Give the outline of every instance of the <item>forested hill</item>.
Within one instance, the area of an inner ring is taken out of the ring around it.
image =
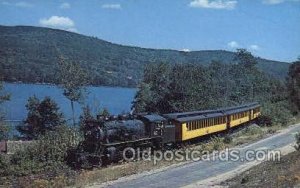
[[[57,63],[60,56],[81,64],[81,66],[87,70],[90,76],[91,84],[96,85],[118,86],[135,87],[142,77],[143,71],[145,64],[155,62],[186,63],[200,63],[205,65],[209,64],[213,60],[225,63],[230,63],[234,62],[235,53],[227,51],[219,50],[199,51],[187,52],[172,50],[166,50],[148,49],[136,47],[132,47],[115,44],[99,39],[61,30],[27,26],[0,26],[0,76],[4,77],[4,81],[18,81],[35,83],[37,82],[58,83],[58,79],[56,75],[58,68]],[[279,78],[285,79],[289,64],[287,63],[257,58],[259,68],[264,71]]]

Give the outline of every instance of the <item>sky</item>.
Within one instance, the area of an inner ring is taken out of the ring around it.
[[[159,49],[171,49],[187,51],[210,50],[225,50],[234,51],[238,48],[246,48],[256,56],[269,59],[290,62],[297,60],[300,55],[300,0],[71,0],[29,0],[25,1],[15,0],[0,0],[0,25],[14,26],[19,25],[26,25],[56,28],[96,37],[118,44]]]

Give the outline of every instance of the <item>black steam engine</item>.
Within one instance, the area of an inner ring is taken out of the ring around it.
[[[67,161],[77,168],[87,168],[98,167],[108,163],[120,161],[123,157],[123,152],[125,148],[129,147],[133,149],[145,149],[150,147],[154,150],[161,149],[164,144],[175,142],[175,126],[168,122],[164,117],[153,114],[150,115],[146,114],[140,114],[133,116],[120,116],[117,118],[111,118],[99,117],[95,120],[86,121],[85,130],[84,141],[81,142],[78,147],[69,153]],[[131,157],[132,153],[128,152],[127,151],[126,156]]]

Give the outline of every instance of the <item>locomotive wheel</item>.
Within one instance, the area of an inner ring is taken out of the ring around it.
[[[87,157],[84,157],[84,159],[81,159],[81,161],[79,163],[80,168],[91,170],[93,167],[93,166],[90,161]]]
[[[100,158],[102,157],[99,157],[96,162],[96,163],[93,164],[93,167],[99,168],[102,167],[103,163],[102,159]]]

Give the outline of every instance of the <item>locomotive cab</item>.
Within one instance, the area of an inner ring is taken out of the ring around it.
[[[145,133],[150,137],[159,137],[163,140],[162,141],[163,144],[168,143],[175,142],[175,125],[171,124],[168,120],[161,116],[156,114],[153,114],[149,115],[145,115],[141,117],[142,121],[145,123]]]

